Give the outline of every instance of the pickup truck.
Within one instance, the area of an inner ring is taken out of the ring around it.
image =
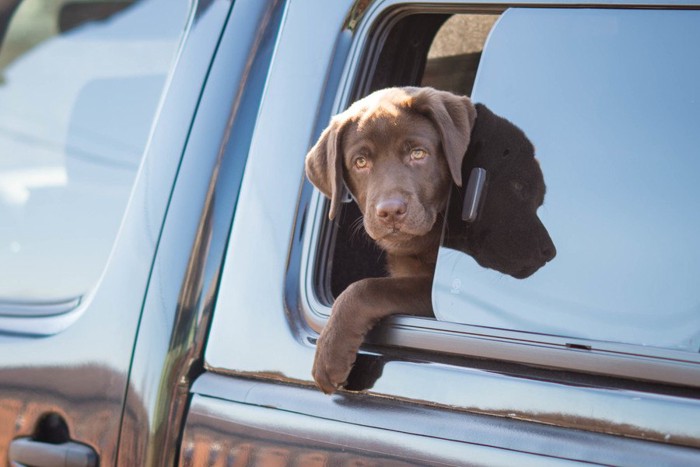
[[[139,0],[4,0],[0,4],[0,464],[15,466],[181,466],[700,465],[700,249],[697,245],[700,216],[700,3],[696,0],[474,0]],[[328,317],[333,300],[352,280],[383,274],[381,253],[357,230],[358,208],[347,202],[334,222],[328,221],[327,202],[304,178],[304,156],[333,115],[375,89],[403,85],[430,86],[470,96],[521,127],[533,142],[549,189],[540,214],[556,245],[558,257],[529,279],[517,280],[480,267],[468,255],[441,247],[433,288],[434,319],[398,315],[384,321],[367,337],[345,388],[326,397],[310,377],[316,340]]]

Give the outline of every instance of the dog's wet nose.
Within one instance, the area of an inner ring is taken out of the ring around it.
[[[543,246],[540,251],[541,256],[544,261],[547,262],[554,258],[556,255],[556,249],[554,245],[553,244],[549,244],[544,246]]]
[[[407,205],[402,199],[393,198],[389,199],[383,200],[376,204],[376,214],[379,219],[385,222],[395,222],[399,221],[405,217],[407,210]]]

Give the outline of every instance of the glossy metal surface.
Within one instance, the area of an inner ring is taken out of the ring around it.
[[[12,441],[10,445],[9,454],[9,459],[11,463],[22,465],[38,466],[55,465],[65,467],[98,467],[98,458],[94,451],[89,447],[73,442],[69,442],[58,444],[45,443],[32,440],[29,438],[20,438]]]
[[[245,466],[373,465],[408,466],[431,465],[458,465],[468,460],[471,465],[508,466],[516,465],[533,466],[566,465],[575,463],[519,453],[509,450],[500,450],[474,444],[460,444],[441,439],[419,436],[357,425],[341,424],[328,420],[302,416],[267,408],[225,402],[217,399],[195,396],[192,404],[180,459],[181,465],[194,467],[204,465],[229,464]]]
[[[299,190],[303,180],[303,160],[316,131],[316,116],[322,103],[324,87],[344,19],[351,2],[327,2],[320,0],[313,4],[314,15],[309,14],[310,6],[292,2],[288,7],[258,117],[231,235],[230,242],[205,357],[208,366],[225,370],[280,373],[303,381],[309,379],[313,346],[301,344],[291,331],[286,312],[294,313],[298,310],[286,310],[284,299],[284,285],[290,241],[299,241],[298,237],[292,238]],[[299,54],[298,50],[313,50],[315,53]]]
[[[5,306],[19,301],[40,307],[45,303],[83,296],[96,285],[109,258],[141,161],[158,105],[189,18],[187,0],[166,0],[126,1],[97,9],[93,3],[53,2],[51,7],[42,8],[40,1],[24,0],[14,15],[0,51],[0,75],[0,215],[2,226],[0,233],[0,300]],[[0,309],[0,329],[9,332],[41,332],[44,325],[20,327],[22,320],[14,319],[10,328]],[[144,18],[160,17],[157,28]],[[17,316],[26,309],[20,308],[10,316]]]
[[[172,463],[191,382],[201,370],[200,354],[214,301],[217,305],[206,354],[207,373],[196,380],[179,457],[184,465],[216,465],[235,461],[245,465],[311,465],[315,463],[448,464],[528,465],[565,464],[574,460],[623,465],[658,459],[670,465],[697,465],[699,451],[661,443],[697,445],[698,399],[683,389],[621,383],[449,356],[383,348],[379,354],[364,352],[359,365],[370,391],[359,395],[344,391],[330,398],[313,388],[310,377],[314,332],[299,316],[309,304],[300,292],[301,253],[308,247],[310,186],[303,182],[303,156],[332,113],[346,104],[354,80],[345,77],[355,74],[368,29],[387,6],[400,2],[373,2],[356,27],[357,41],[350,47],[351,32],[343,29],[352,1],[278,2],[239,1],[217,0],[197,3],[150,145],[111,263],[96,294],[85,305],[84,313],[62,333],[42,339],[0,335],[0,459],[5,459],[10,438],[32,435],[41,416],[53,411],[65,418],[72,438],[96,448],[102,464],[133,465]],[[592,430],[659,440],[659,444],[596,434]],[[219,287],[220,265],[226,249],[226,261]],[[228,245],[227,236],[234,210],[236,215]],[[246,174],[238,196],[241,170]],[[380,332],[373,338],[386,342]]]
[[[81,317],[61,333],[46,338],[0,335],[0,459],[6,459],[9,442],[16,437],[33,435],[40,417],[50,412],[60,414],[65,420],[72,439],[85,443],[95,449],[100,457],[100,465],[112,465],[116,459],[120,423],[137,326],[156,248],[172,186],[205,75],[230,5],[228,1],[215,1],[202,8],[190,3],[190,14],[185,36],[159,111],[159,118],[153,132],[119,236],[106,271],[93,295],[80,304]],[[142,417],[139,412],[127,412],[124,417],[134,420]]]
[[[377,398],[361,394],[339,394],[328,397],[313,389],[205,374],[197,380],[180,458],[182,465],[237,465],[244,466],[263,465],[269,454],[275,453],[279,465],[306,465],[307,459],[316,459],[320,465],[345,465],[352,462],[368,465],[565,465],[575,462],[609,465],[692,465],[698,461],[698,451],[550,426],[416,405],[393,399]]]
[[[239,1],[234,4],[207,80],[178,176],[160,242],[136,344],[127,400],[127,413],[140,413],[140,417],[125,424],[122,433],[119,456],[119,465],[172,465],[176,459],[191,378],[201,371],[201,354],[218,285],[219,277],[254,123],[284,9],[284,1]]]
[[[296,383],[313,387],[310,375],[316,331],[324,322],[320,313],[316,322],[300,319],[314,314],[313,291],[308,291],[309,277],[304,278],[307,256],[314,256],[309,227],[323,216],[303,179],[303,157],[332,112],[318,112],[315,130],[308,122],[321,106],[319,93],[322,83],[339,85],[333,110],[340,110],[347,103],[360,65],[358,60],[368,41],[368,34],[383,15],[383,7],[399,7],[399,1],[373,2],[356,28],[342,78],[337,82],[327,81],[328,69],[318,66],[333,58],[331,44],[340,39],[339,31],[323,23],[310,28],[307,17],[290,5],[253,141],[231,237],[232,248],[227,255],[221,287],[205,357],[207,368],[216,373]],[[411,400],[421,404],[439,405],[479,413],[671,443],[700,447],[700,433],[694,425],[700,413],[700,403],[692,390],[544,370],[502,363],[501,359],[518,361],[518,353],[523,347],[476,334],[468,343],[477,356],[484,346],[494,360],[485,362],[451,355],[455,341],[450,331],[437,333],[429,320],[399,318],[370,337],[376,342],[412,347],[431,341],[427,348],[440,353],[369,347],[378,353],[365,352],[350,381],[374,396]],[[623,359],[609,360],[578,351],[590,370],[601,365],[608,371],[636,365],[635,354]],[[312,58],[290,57],[289,48],[314,48],[319,52]],[[527,344],[528,351],[546,353],[552,350],[535,339]],[[299,192],[302,199],[295,223],[290,215]],[[435,10],[445,12],[456,2],[447,2]],[[294,108],[294,125],[290,125],[288,108]],[[400,8],[410,11],[411,6],[402,2]],[[275,404],[284,409],[284,399]],[[667,410],[674,413],[673,417],[664,416]],[[317,14],[326,14],[321,5]],[[594,446],[580,446],[594,451]],[[569,352],[564,341],[560,346]]]

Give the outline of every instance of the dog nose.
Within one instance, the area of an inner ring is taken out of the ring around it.
[[[542,259],[547,262],[554,258],[556,255],[556,249],[554,245],[553,244],[549,244],[542,247],[540,251]]]
[[[380,201],[376,206],[376,214],[379,219],[385,222],[395,222],[400,220],[406,215],[407,207],[406,202],[400,199],[393,198]]]

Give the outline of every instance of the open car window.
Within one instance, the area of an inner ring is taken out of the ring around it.
[[[700,269],[700,250],[694,247],[694,234],[700,223],[700,193],[694,180],[700,162],[695,156],[698,142],[700,53],[688,44],[698,43],[700,12],[645,9],[498,8],[481,10],[465,6],[452,12],[417,9],[377,23],[357,65],[358,82],[343,93],[339,109],[374,90],[394,86],[429,86],[465,95],[521,128],[533,144],[547,187],[544,202],[537,212],[556,248],[556,256],[533,275],[521,280],[483,267],[454,242],[452,211],[462,200],[451,199],[431,293],[436,320],[396,314],[365,338],[367,343],[520,363],[618,377],[697,386],[697,365],[700,361],[700,300],[694,285]],[[318,196],[310,207],[314,219],[308,236],[309,254],[303,257],[304,325],[317,332],[323,329],[335,297],[355,280],[386,275],[382,253],[361,229],[361,215],[355,203],[345,203],[333,222],[328,222],[328,203]],[[412,37],[413,48],[402,47]]]
[[[481,59],[471,98],[517,124],[534,143],[547,185],[547,193],[539,214],[557,248],[557,257],[527,280],[519,280],[479,266],[468,254],[441,247],[432,294],[437,319],[495,330],[505,330],[593,341],[603,341],[693,352],[700,350],[700,295],[696,284],[700,273],[700,250],[695,239],[700,226],[700,186],[696,180],[700,169],[700,49],[689,44],[700,44],[700,11],[533,9],[508,9],[492,29]]]

